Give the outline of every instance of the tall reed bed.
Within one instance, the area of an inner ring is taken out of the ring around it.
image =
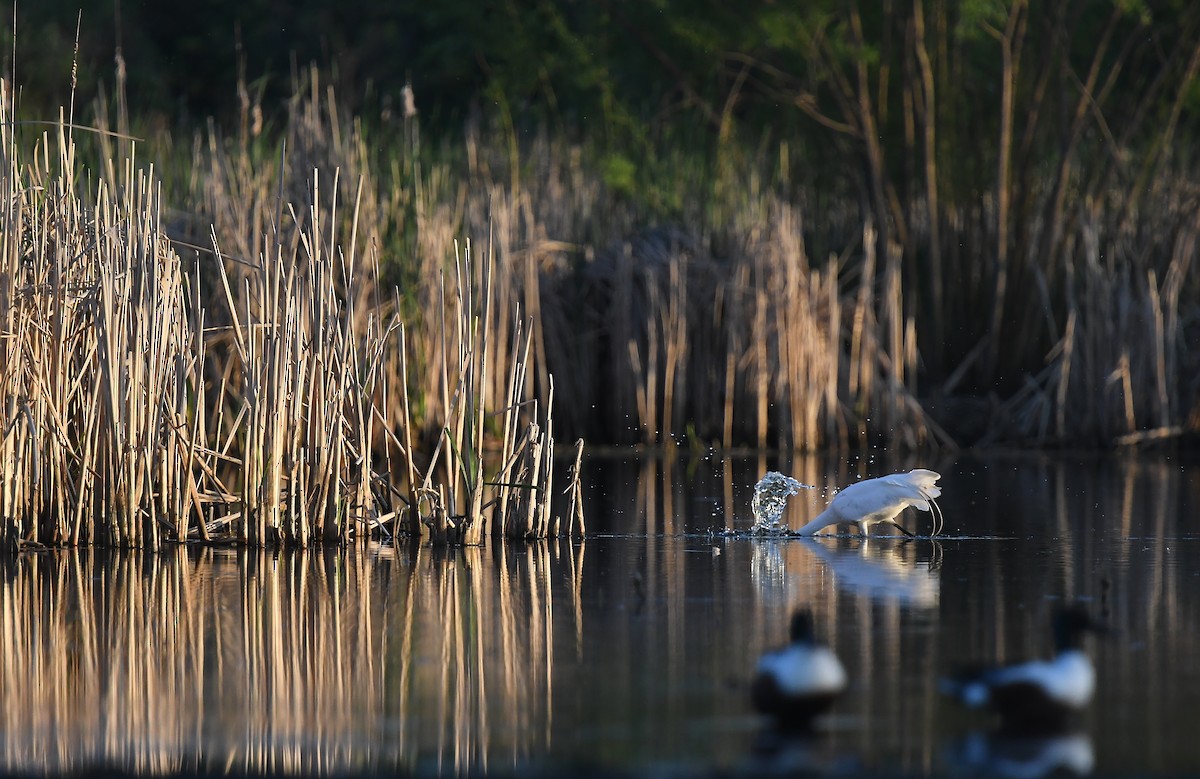
[[[491,357],[494,301],[489,262],[461,254],[449,282],[439,277],[438,326],[421,344],[422,364],[409,364],[405,329],[379,275],[379,233],[359,228],[378,208],[364,176],[348,188],[337,169],[311,168],[302,192],[278,165],[272,209],[261,200],[263,171],[253,168],[248,155],[212,156],[209,181],[226,196],[214,200],[230,218],[254,214],[252,235],[213,227],[205,251],[172,243],[163,222],[164,201],[153,165],[140,165],[133,143],[120,161],[104,157],[96,180],[82,175],[75,132],[65,121],[32,138],[20,135],[6,84],[0,94],[0,139],[5,153],[0,258],[0,461],[7,476],[0,487],[4,545],[97,543],[156,548],[166,541],[234,540],[250,544],[363,541],[373,534],[478,544],[489,527],[512,537],[534,538],[557,531],[550,500],[553,449],[551,404],[525,386],[529,344],[516,333],[499,369]],[[499,468],[484,463],[488,424],[502,415],[505,434]],[[439,401],[417,417],[407,388],[425,381]],[[439,430],[433,441],[414,433],[414,418]],[[488,384],[498,370],[504,395]]]
[[[591,326],[594,353],[605,356],[592,367],[596,376],[607,375],[637,415],[625,421],[624,430],[631,439],[661,445],[687,430],[727,447],[737,445],[802,450],[828,446],[862,446],[882,439],[910,447],[943,444],[949,440],[926,414],[914,394],[917,354],[912,316],[904,311],[897,250],[877,259],[871,225],[864,227],[862,263],[847,263],[835,257],[813,264],[806,253],[799,212],[775,201],[770,219],[747,234],[744,244],[724,256],[715,256],[704,244],[679,232],[649,234],[596,262],[590,270],[590,291],[573,316],[611,323],[609,329]],[[574,389],[593,404],[602,404],[611,387],[598,380]],[[620,431],[622,420],[611,416],[606,421]]]
[[[469,124],[462,140],[441,141],[448,155],[421,146],[414,116],[381,129],[344,113],[314,71],[288,108],[285,156],[245,131],[226,140],[214,129],[195,148],[193,185],[180,199],[194,224],[213,225],[220,244],[247,255],[274,228],[279,189],[305,208],[322,209],[324,224],[351,218],[347,208],[338,217],[308,182],[310,166],[342,172],[321,186],[344,202],[360,202],[360,241],[387,275],[404,280],[393,309],[405,323],[412,433],[418,446],[441,437],[456,394],[438,366],[459,364],[443,335],[475,332],[454,322],[454,294],[444,292],[446,248],[457,235],[487,236],[490,307],[477,332],[488,349],[472,380],[489,409],[548,399],[553,379],[559,435],[657,447],[679,443],[793,449],[849,448],[881,444],[920,447],[952,443],[941,422],[967,430],[972,421],[929,413],[965,390],[968,412],[992,420],[985,441],[1106,445],[1180,435],[1189,429],[1196,364],[1186,356],[1192,318],[1193,188],[1184,176],[1169,178],[1139,194],[1140,210],[1119,193],[1068,207],[1053,230],[1062,240],[1053,264],[1018,260],[1011,240],[1007,288],[1024,290],[1004,311],[1003,327],[969,343],[991,312],[992,278],[985,262],[939,285],[941,300],[928,298],[919,247],[937,239],[947,267],[970,268],[970,248],[994,245],[991,206],[941,202],[942,224],[915,218],[902,243],[893,228],[865,221],[850,192],[819,193],[802,183],[780,184],[769,171],[786,168],[787,152],[732,155],[716,182],[686,156],[672,157],[656,195],[676,203],[677,220],[652,227],[631,200],[609,186],[584,148],[541,133],[518,145]],[[511,365],[529,359],[519,399],[510,396]],[[920,341],[918,333],[952,332],[953,338]],[[188,218],[172,222],[179,235],[188,236]],[[979,378],[999,371],[1005,375],[982,388]],[[399,383],[389,378],[389,391],[401,406]],[[482,263],[471,276],[480,289]]]
[[[322,244],[298,237],[311,223],[331,232],[324,253],[333,255],[333,234],[350,237],[349,246],[370,257],[356,274],[333,285],[345,309],[345,325],[369,340],[373,381],[364,391],[375,405],[373,414],[362,413],[364,437],[382,457],[383,469],[397,478],[393,489],[375,491],[389,496],[381,516],[404,532],[441,541],[475,543],[488,534],[531,539],[561,532],[582,533],[582,503],[576,499],[561,518],[551,500],[555,458],[553,391],[539,301],[537,255],[507,237],[514,208],[497,207],[486,214],[490,221],[463,221],[461,201],[480,202],[441,165],[424,169],[414,149],[418,132],[410,119],[381,154],[361,122],[344,117],[331,89],[322,89],[320,74],[312,70],[307,85],[289,105],[282,154],[267,150],[243,124],[238,134],[228,139],[213,129],[194,149],[191,170],[205,172],[190,181],[184,209],[173,224],[173,236],[190,246],[202,243],[198,225],[211,225],[210,241],[235,257],[255,254],[257,236],[282,236],[281,263],[293,262],[299,249]],[[307,218],[279,225],[280,192],[306,211]],[[483,249],[456,239],[465,229],[490,237]],[[485,195],[502,204],[510,194],[488,185]],[[253,263],[224,263],[240,277],[253,269]],[[337,176],[313,183],[311,170],[338,171]],[[532,221],[527,200],[514,211]],[[578,493],[578,468],[566,490]],[[353,210],[336,208],[338,202],[354,202]],[[223,301],[234,319],[239,306]],[[388,279],[401,282],[389,292]]]
[[[195,510],[212,493],[213,449],[198,439],[192,411],[200,365],[190,279],[159,228],[159,201],[152,171],[141,171],[131,156],[119,170],[120,188],[98,180],[86,206],[78,190],[91,184],[77,178],[74,143],[64,123],[47,130],[28,147],[17,136],[8,84],[0,85],[0,137],[5,157],[0,174],[5,198],[0,235],[0,319],[5,337],[0,340],[0,454],[5,475],[0,491],[4,542],[80,543],[84,541],[154,547],[165,537],[183,538],[200,526]]]
[[[556,376],[556,391],[574,401],[559,411],[560,428],[596,440],[663,447],[674,442],[795,449],[848,448],[884,443],[906,447],[947,444],[957,428],[970,437],[974,414],[984,417],[984,442],[1112,447],[1197,434],[1199,363],[1195,360],[1197,191],[1188,174],[1169,174],[1135,197],[1121,191],[1080,199],[1045,229],[1058,235],[1053,262],[1010,258],[1009,295],[1002,326],[965,345],[962,336],[980,329],[995,290],[984,259],[971,260],[971,248],[995,243],[987,205],[960,205],[937,235],[960,272],[944,284],[944,298],[936,303],[926,296],[922,248],[934,236],[918,223],[906,243],[885,239],[872,221],[862,221],[852,200],[793,187],[791,193],[762,183],[771,156],[747,159],[719,194],[684,165],[677,175],[697,193],[674,225],[638,228],[626,201],[606,190],[575,149],[540,140],[530,146],[519,202],[492,196],[487,209],[466,207],[465,217],[472,230],[482,230],[475,214],[486,213],[506,230],[494,232],[500,277],[509,278],[522,301],[537,300],[546,368]],[[930,413],[949,399],[962,398],[968,417]],[[932,317],[955,338],[929,340]]]
[[[996,410],[1004,425],[991,430],[984,442],[1014,437],[1036,442],[1133,445],[1170,439],[1200,431],[1200,397],[1197,393],[1199,364],[1194,356],[1194,323],[1197,316],[1195,262],[1200,225],[1196,187],[1183,181],[1158,184],[1148,195],[1157,202],[1139,230],[1113,223],[1111,209],[1121,207],[1125,200],[1079,209],[1076,230],[1064,244],[1062,276],[1051,281],[1041,273],[1038,287],[1061,298],[1061,306],[1047,306],[1044,327],[1061,335],[1045,357],[1045,365]]]

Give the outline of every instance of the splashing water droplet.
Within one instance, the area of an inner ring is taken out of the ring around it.
[[[797,494],[803,489],[813,489],[812,485],[806,485],[791,477],[773,471],[768,473],[756,484],[751,506],[756,521],[750,532],[758,534],[779,534],[788,532],[789,528],[780,521],[789,496]]]

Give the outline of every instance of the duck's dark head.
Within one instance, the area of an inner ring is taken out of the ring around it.
[[[1103,634],[1108,632],[1108,626],[1093,619],[1089,612],[1080,604],[1074,604],[1056,612],[1053,621],[1056,649],[1060,652],[1071,649],[1080,649],[1084,638],[1087,633]]]
[[[813,616],[810,609],[798,609],[792,616],[790,626],[790,641],[794,644],[801,644],[812,643],[815,637]]]

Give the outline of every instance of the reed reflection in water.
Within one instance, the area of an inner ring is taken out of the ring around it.
[[[547,751],[552,713],[549,696],[555,614],[561,630],[579,632],[578,586],[584,547],[565,542],[434,552],[430,548],[267,552],[177,548],[158,554],[66,550],[6,560],[0,587],[1,768],[8,772],[64,772],[102,766],[140,773],[202,770],[325,774],[358,769],[403,768],[461,772],[486,768],[490,758],[514,762]],[[551,594],[550,567],[563,579]]]
[[[430,547],[268,552],[179,548],[157,555],[62,551],[11,558],[0,566],[0,771],[47,772],[111,766],[131,771],[285,771],[312,774],[395,770],[418,775],[591,766],[635,773],[659,769],[748,770],[810,759],[812,766],[902,774],[990,771],[1009,764],[1092,766],[1100,773],[1183,773],[1200,770],[1194,739],[1196,689],[1200,687],[1200,533],[1193,518],[1200,507],[1200,470],[1164,459],[1067,461],[963,458],[932,464],[943,475],[947,535],[937,541],[883,538],[751,539],[707,532],[749,526],[752,485],[770,468],[822,486],[913,467],[909,462],[668,461],[589,463],[589,537],[584,545],[559,542],[434,550]],[[1096,699],[1076,733],[1038,743],[993,739],[987,719],[970,717],[936,694],[937,677],[963,662],[1006,662],[1049,651],[1048,618],[1057,603],[1082,598],[1118,632],[1113,639],[1092,644],[1099,676]],[[851,686],[809,742],[771,744],[749,703],[749,681],[759,654],[785,641],[788,614],[799,605],[813,609],[818,633],[843,659]],[[826,501],[798,494],[784,515],[794,528],[816,515]]]

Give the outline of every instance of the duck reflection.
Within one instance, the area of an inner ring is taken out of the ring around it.
[[[867,596],[873,600],[895,602],[918,608],[933,608],[939,601],[941,546],[933,541],[930,558],[923,560],[917,558],[918,545],[911,542],[854,540],[838,545],[839,538],[830,541],[806,538],[795,541],[823,563],[834,576],[837,589]]]
[[[814,729],[800,729],[779,727],[774,724],[760,731],[739,771],[734,773],[751,776],[798,775],[859,775],[864,769],[861,759],[854,753],[836,749],[827,733]]]
[[[987,733],[975,732],[952,744],[947,751],[947,760],[952,770],[1010,779],[1035,779],[1053,774],[1083,776],[1091,773],[1094,766],[1094,754],[1091,738],[1086,733],[1072,732],[1043,737],[1007,734],[1003,732]]]

